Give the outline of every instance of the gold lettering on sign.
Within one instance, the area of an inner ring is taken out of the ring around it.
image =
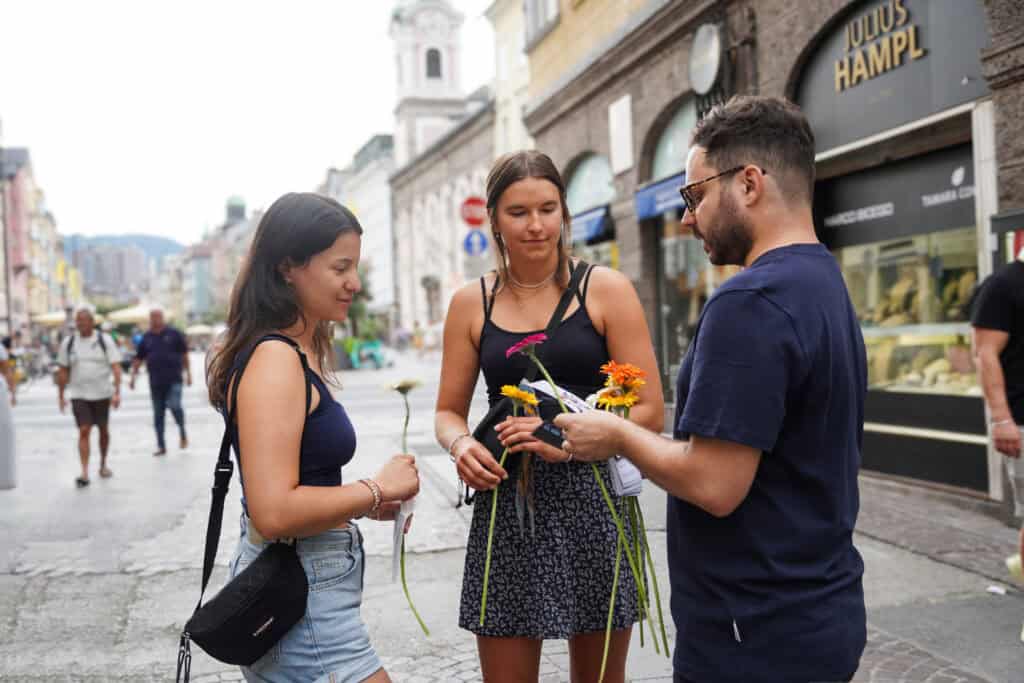
[[[910,17],[903,0],[889,0],[848,23],[845,28],[845,54],[834,63],[835,90],[841,92],[926,55],[926,50],[919,45],[917,25],[908,24]]]

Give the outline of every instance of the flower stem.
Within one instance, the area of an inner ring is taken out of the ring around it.
[[[591,462],[591,468],[617,529],[620,539],[627,550],[626,555],[637,586],[642,598],[646,600],[645,591],[643,590],[637,567],[632,554],[631,547],[626,537],[622,523],[600,474],[596,464]],[[550,385],[557,401],[563,413],[570,413],[558,394],[557,386],[544,366],[534,354],[527,353]]]
[[[644,540],[644,544],[646,552],[648,565],[650,566],[652,582],[654,590],[660,628],[666,657],[670,656],[669,646],[667,640],[660,596],[657,580],[655,568],[652,561],[650,549],[647,540],[646,530],[642,510],[638,504],[637,507],[638,519],[640,527],[640,532]]]
[[[410,417],[410,406],[407,394],[402,394],[405,407],[405,414],[402,435],[402,453],[408,453],[407,444],[407,436]]]
[[[638,590],[641,600],[647,602],[646,593],[643,587],[643,583],[636,565],[629,541],[626,537],[623,525],[621,519],[616,510],[614,504],[601,476],[596,463],[590,462],[591,468],[606,504],[611,514],[621,541],[626,549],[626,556]]]
[[[623,547],[621,537],[617,541],[613,580],[606,624],[604,645],[601,665],[598,683],[602,682],[605,671],[610,642],[610,638],[613,619],[615,599],[618,585]]]
[[[496,515],[496,511],[500,481],[493,491],[489,524],[483,584],[480,613],[480,625],[484,626],[489,579],[489,571],[491,562],[493,537]],[[509,452],[508,446],[503,451],[499,462],[499,466],[503,467]],[[518,414],[517,405],[513,402],[513,414],[514,418]]]
[[[489,579],[489,572],[491,561],[494,528],[495,524],[499,485],[493,491],[489,525],[482,595],[480,613],[480,625],[484,626]],[[506,448],[503,453],[498,465],[503,467],[509,450]]]
[[[643,550],[640,544],[642,540],[641,536],[637,533],[638,527],[636,506],[637,502],[635,497],[630,496],[625,498],[625,504],[632,537],[635,543],[636,555],[636,561],[640,569],[640,573],[644,583],[644,588],[647,589],[646,574],[646,567],[643,561]],[[649,605],[640,599],[640,592],[638,591],[640,639],[641,647],[644,647],[644,623],[646,619],[650,617]],[[655,638],[655,647],[657,650],[657,641]]]
[[[403,589],[410,608],[425,634],[429,636],[430,632],[413,604],[409,591],[406,579],[405,564],[405,536],[403,533],[400,557],[401,578]]]
[[[557,386],[546,369],[536,356],[532,352],[529,356],[536,365],[546,380],[548,382],[563,413],[570,413],[558,393]]]

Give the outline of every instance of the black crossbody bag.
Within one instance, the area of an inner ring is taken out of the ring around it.
[[[498,459],[503,449],[494,427],[512,414],[513,405],[511,399],[504,397],[491,407],[472,432],[472,437],[486,447]],[[562,321],[564,315],[577,291],[583,276],[589,268],[589,264],[580,260],[572,270],[569,283],[549,321],[544,333],[550,339]],[[476,494],[468,484],[464,484],[464,495],[459,504],[471,505]],[[523,378],[527,382],[533,382],[539,373],[537,366],[532,361]]]
[[[311,403],[311,388],[308,363],[304,354],[292,340],[280,335],[266,335],[255,344],[227,383],[232,389],[231,406],[214,475],[211,506],[207,529],[200,596],[195,611],[184,627],[179,644],[176,681],[189,682],[191,656],[189,642],[194,642],[212,657],[224,663],[247,666],[257,661],[301,619],[307,608],[308,580],[293,543],[277,541],[266,546],[252,563],[225,585],[213,598],[203,605],[202,598],[211,575],[218,548],[225,500],[234,467],[231,458],[231,428],[237,413],[237,394],[242,374],[257,345],[268,339],[285,341],[299,353],[304,373],[307,417]]]

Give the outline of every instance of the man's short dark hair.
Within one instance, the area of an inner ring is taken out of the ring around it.
[[[769,174],[774,175],[787,200],[799,199],[811,204],[814,193],[815,171],[815,148],[814,135],[806,118],[798,106],[782,98],[744,95],[732,97],[727,103],[714,107],[696,126],[692,135],[692,144],[704,148],[708,164],[721,171],[738,166],[751,164],[763,167]]]

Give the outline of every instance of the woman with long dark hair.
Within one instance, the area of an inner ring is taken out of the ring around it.
[[[531,436],[541,421],[536,417],[509,418],[497,426],[500,441],[511,449],[505,472],[492,452],[472,437],[466,418],[479,371],[483,372],[492,406],[499,398],[502,385],[518,385],[530,362],[518,355],[507,360],[505,350],[527,335],[544,331],[576,268],[587,267],[570,256],[570,223],[563,181],[550,158],[534,150],[505,155],[496,162],[487,180],[487,203],[499,269],[454,294],[445,323],[443,357],[436,420],[436,438],[454,459],[459,477],[477,491],[463,579],[460,626],[476,634],[484,680],[495,683],[537,681],[543,639],[568,639],[572,681],[589,683],[599,678],[617,538],[616,528],[589,467],[573,462],[571,455]],[[639,366],[649,377],[630,418],[656,432],[663,428],[663,401],[652,343],[640,301],[630,281],[615,270],[599,267],[586,271],[560,324],[538,351],[556,383],[584,398],[603,384],[600,367],[610,359]],[[637,617],[636,592],[631,572],[622,571],[605,682],[622,683],[631,632]],[[479,621],[491,500],[495,494],[498,498],[485,621]],[[600,468],[609,490],[607,466]]]
[[[371,645],[360,613],[364,563],[361,535],[353,520],[365,516],[377,520],[392,519],[400,502],[416,495],[420,484],[412,455],[394,455],[373,478],[343,484],[342,468],[354,455],[357,437],[343,407],[334,399],[328,387],[331,377],[330,324],[344,320],[361,285],[357,274],[362,229],[354,215],[339,203],[316,194],[283,195],[269,208],[258,226],[247,261],[234,286],[226,334],[209,362],[208,381],[210,401],[226,415],[234,408],[233,443],[240,467],[243,496],[240,543],[229,568],[232,578],[256,558],[269,539],[294,539],[310,585],[306,614],[264,657],[242,671],[248,681],[390,681]],[[306,412],[307,382],[313,387]]]

